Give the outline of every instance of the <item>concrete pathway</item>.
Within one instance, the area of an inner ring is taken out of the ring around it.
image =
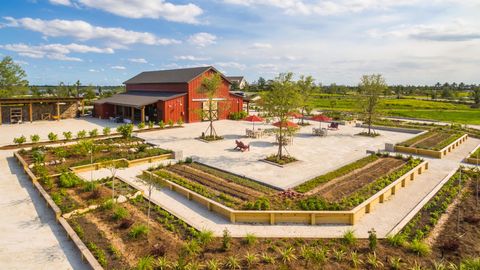
[[[17,165],[11,151],[0,151],[0,269],[70,269],[90,269],[82,261],[78,252],[71,242],[67,238],[63,229],[57,224],[52,211],[47,206],[38,193],[29,182],[21,167]]]
[[[316,226],[289,224],[272,225],[239,224],[232,224],[227,220],[217,214],[210,212],[204,207],[183,197],[174,192],[164,189],[154,191],[152,197],[155,202],[173,214],[182,219],[197,229],[207,229],[213,231],[216,236],[220,236],[226,227],[234,237],[242,237],[248,233],[252,233],[260,237],[302,237],[306,238],[315,237],[327,238],[336,237],[341,237],[346,230],[353,229],[358,237],[368,237],[368,231],[374,227],[379,237],[384,237],[444,178],[452,171],[457,169],[463,158],[480,143],[480,140],[471,138],[444,159],[438,159],[424,158],[430,162],[430,169],[421,175],[417,179],[404,189],[400,190],[392,199],[376,207],[373,213],[364,216],[359,223],[353,226],[337,225],[322,225]],[[139,180],[136,176],[152,165],[141,166],[118,171],[117,175],[127,182],[140,186],[146,193],[147,187],[143,181]],[[94,178],[101,178],[109,175],[108,170],[94,171]],[[81,174],[85,179],[91,177],[89,172]]]

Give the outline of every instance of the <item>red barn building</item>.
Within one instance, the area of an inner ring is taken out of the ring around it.
[[[175,122],[181,120],[188,123],[201,121],[201,111],[208,108],[206,96],[199,94],[198,90],[201,85],[204,78],[210,76],[215,73],[219,73],[222,78],[222,83],[218,91],[218,95],[214,99],[216,111],[217,119],[226,119],[229,113],[242,111],[243,105],[243,99],[242,97],[229,92],[231,83],[226,77],[213,67],[209,66],[207,67],[201,67],[180,69],[143,72],[123,83],[126,85],[126,92],[95,101],[94,106],[94,116],[105,119],[112,117],[121,117],[137,121],[145,122],[152,121],[168,123],[171,120]]]

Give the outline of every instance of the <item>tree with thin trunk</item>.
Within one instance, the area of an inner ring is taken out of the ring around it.
[[[272,83],[272,90],[264,93],[261,100],[261,104],[269,117],[277,118],[281,123],[288,122],[289,112],[299,108],[301,105],[300,95],[298,89],[298,85],[292,79],[294,73],[282,73]],[[283,138],[289,130],[281,125],[278,132],[279,138],[277,157],[280,161],[283,156],[282,148],[284,147],[283,142]]]
[[[120,167],[118,163],[114,161],[110,161],[105,164],[105,168],[107,168],[110,172],[112,183],[112,202],[115,203],[115,178],[117,170]]]
[[[148,187],[148,200],[147,219],[147,228],[149,229],[150,221],[151,207],[151,198],[153,190],[155,187],[159,189],[162,187],[161,184],[155,181],[154,181],[153,177],[154,177],[152,172],[150,171],[154,170],[151,168],[147,170],[147,171],[144,175],[146,174],[147,177],[143,177],[143,180],[147,183]],[[147,232],[148,233],[149,230]]]
[[[379,102],[381,94],[385,92],[388,87],[385,80],[381,74],[375,74],[371,75],[363,75],[360,82],[359,87],[359,92],[361,96],[361,100],[360,104],[363,112],[365,116],[368,127],[368,135],[372,135],[372,124],[377,114],[377,109]]]
[[[304,123],[305,113],[310,110],[309,109],[310,103],[312,98],[315,91],[315,87],[314,80],[312,76],[308,76],[306,77],[302,75],[300,78],[297,82],[299,92],[300,96],[301,110],[301,114],[303,115],[301,119],[301,124],[304,125]]]
[[[208,109],[205,113],[202,109],[201,111],[202,119],[206,118],[209,122],[209,125],[206,130],[205,134],[209,133],[209,137],[212,137],[214,140],[217,136],[216,130],[213,125],[213,121],[217,119],[217,117],[214,113],[214,111],[219,108],[214,107],[215,103],[214,102],[214,98],[218,96],[218,93],[222,84],[222,78],[220,74],[216,73],[212,75],[207,77],[202,80],[202,84],[200,86],[197,90],[198,93],[206,96],[207,100]]]

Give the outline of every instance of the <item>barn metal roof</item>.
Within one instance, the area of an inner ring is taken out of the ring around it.
[[[229,81],[221,72],[217,71],[214,67],[210,66],[200,67],[166,70],[150,71],[143,72],[124,82],[124,84],[136,84],[159,83],[187,83],[191,81],[210,69],[212,69],[222,75],[222,77]]]
[[[130,91],[128,92],[114,95],[110,97],[98,100],[93,103],[98,104],[102,104],[106,103],[111,104],[123,106],[136,107],[138,108],[144,106],[155,103],[159,101],[164,101],[172,99],[181,96],[188,94],[186,93],[171,92],[137,91]]]

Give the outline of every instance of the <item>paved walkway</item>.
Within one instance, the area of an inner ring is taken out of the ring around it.
[[[452,171],[457,169],[463,158],[480,143],[480,140],[471,138],[444,159],[436,159],[426,158],[430,164],[429,169],[408,186],[400,191],[388,201],[375,208],[374,212],[363,217],[356,226],[334,225],[322,225],[318,226],[283,224],[277,225],[232,224],[227,220],[217,214],[210,212],[204,207],[183,197],[167,189],[155,190],[152,196],[155,202],[173,214],[182,219],[197,229],[207,229],[213,231],[216,236],[220,236],[226,227],[234,237],[242,237],[248,233],[252,233],[260,237],[320,237],[324,238],[341,237],[346,230],[353,229],[358,237],[368,237],[368,231],[374,227],[379,237],[384,237],[444,178]],[[147,191],[147,186],[140,180],[136,176],[152,165],[141,166],[118,171],[117,175],[127,182],[133,183]],[[109,175],[108,170],[99,170],[94,173],[94,178],[101,178]],[[83,173],[83,177],[89,178],[91,173]]]
[[[0,151],[0,269],[70,269],[89,269],[81,260],[79,253],[73,245],[67,238],[63,229],[56,222],[52,211],[47,206],[38,193],[29,182],[21,167],[17,165],[11,151]]]

